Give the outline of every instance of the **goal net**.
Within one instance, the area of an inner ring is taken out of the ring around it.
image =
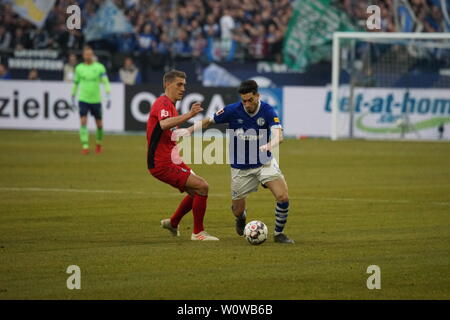
[[[331,136],[333,140],[345,138],[401,139],[446,139],[450,141],[450,33],[418,33],[336,32],[333,37],[332,102],[332,113]]]

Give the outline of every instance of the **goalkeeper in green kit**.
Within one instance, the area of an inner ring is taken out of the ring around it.
[[[101,101],[100,83],[103,83],[105,91],[107,95],[107,101],[106,108],[109,109],[111,104],[110,91],[110,86],[104,65],[94,60],[94,51],[89,47],[83,48],[83,58],[84,62],[77,65],[75,69],[74,84],[72,88],[72,103],[74,108],[76,108],[75,98],[79,87],[78,103],[80,118],[80,139],[82,146],[82,154],[89,155],[89,132],[87,126],[87,117],[88,113],[94,116],[97,128],[96,133],[96,146],[95,153],[102,153],[103,127]]]

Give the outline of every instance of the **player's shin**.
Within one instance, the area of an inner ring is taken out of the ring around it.
[[[275,225],[275,235],[282,233],[284,228],[287,221],[288,214],[289,208],[289,202],[287,201],[285,202],[278,202],[276,203],[275,214],[276,218]]]
[[[88,149],[89,147],[89,133],[88,129],[86,125],[81,125],[80,128],[79,133],[80,137],[80,141],[83,149]]]
[[[103,139],[104,133],[103,128],[97,128],[96,133],[96,143],[97,145],[101,145],[103,141]]]
[[[189,195],[186,195],[180,203],[177,209],[170,219],[172,227],[176,228],[183,217],[186,214],[192,209],[193,203],[193,197]]]
[[[193,234],[197,234],[203,231],[204,229],[203,223],[204,217],[206,210],[207,204],[207,200],[208,196],[204,196],[196,194],[195,195],[193,201],[193,205],[192,207],[194,219],[194,229]]]

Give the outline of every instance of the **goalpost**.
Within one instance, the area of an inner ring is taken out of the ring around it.
[[[414,139],[450,139],[440,133],[450,121],[450,33],[395,33],[373,32],[334,32],[333,37],[332,65],[331,140],[347,138],[397,139],[401,138]]]

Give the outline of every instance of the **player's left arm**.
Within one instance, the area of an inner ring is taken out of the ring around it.
[[[283,142],[283,134],[282,129],[283,128],[274,126],[270,128],[271,132],[271,136],[270,141],[266,144],[262,146],[260,146],[260,151],[270,151],[278,146]]]
[[[269,151],[275,148],[281,144],[284,138],[283,137],[283,130],[280,121],[276,112],[273,108],[272,108],[268,115],[266,119],[271,133],[270,136],[270,140],[267,144],[260,146],[260,151]]]
[[[105,67],[102,64],[101,67],[101,71],[100,78],[105,90],[107,98],[106,108],[109,109],[111,105],[111,96],[110,92],[111,92],[110,84],[106,71]]]

